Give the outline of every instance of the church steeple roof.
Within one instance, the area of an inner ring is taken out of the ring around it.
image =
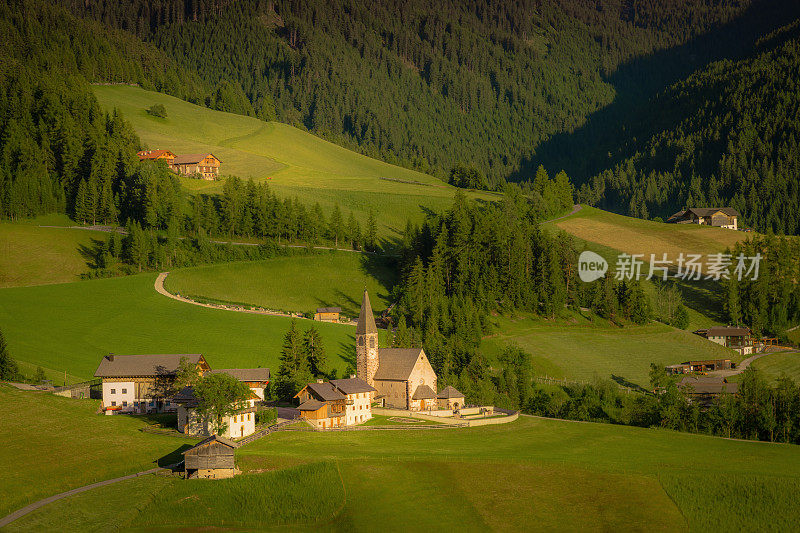
[[[365,289],[363,294],[363,298],[360,311],[357,327],[356,334],[368,334],[377,333],[377,330],[367,290]]]

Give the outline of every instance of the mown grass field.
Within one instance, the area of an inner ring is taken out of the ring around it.
[[[313,314],[317,307],[341,307],[344,315],[351,318],[358,317],[364,287],[369,290],[373,310],[378,314],[389,305],[389,290],[396,281],[396,261],[385,257],[347,252],[322,252],[317,254],[276,258],[262,261],[220,264],[171,271],[165,282],[165,286],[170,292],[188,296],[222,301],[252,304],[272,309]]]
[[[619,327],[597,317],[588,318],[572,313],[569,317],[553,321],[523,316],[497,318],[497,334],[484,339],[482,347],[490,357],[496,358],[507,344],[515,344],[531,354],[535,373],[539,375],[585,381],[590,381],[596,375],[602,378],[611,378],[616,376],[618,381],[635,383],[644,387],[650,386],[648,374],[651,362],[666,365],[693,359],[729,358],[737,361],[742,358],[734,352],[691,333],[654,322],[647,325]]]
[[[748,233],[738,231],[687,224],[667,224],[623,216],[584,205],[580,211],[570,216],[552,223],[555,226],[583,240],[595,243],[630,254],[644,254],[647,261],[653,253],[659,260],[665,252],[668,259],[674,262],[680,253],[708,254],[721,252],[748,237]]]
[[[92,376],[102,356],[108,353],[126,354],[149,353],[203,353],[212,368],[242,368],[262,366],[277,370],[279,354],[284,334],[289,328],[291,319],[204,308],[173,300],[157,293],[153,287],[156,273],[117,278],[35,287],[0,289],[0,327],[7,339],[12,356],[23,363],[42,366],[61,383],[65,369],[70,381],[87,379]],[[318,323],[299,319],[298,326],[302,331],[314,324],[323,336],[329,364],[341,374],[354,356],[354,326]]]
[[[131,417],[115,417],[96,415],[99,400],[73,400],[44,393],[18,391],[0,383],[0,517],[36,500],[87,484],[154,468],[158,460],[195,441],[139,432],[145,422]],[[59,521],[51,522],[50,528],[54,528]]]
[[[559,421],[525,417],[511,424],[467,429],[335,432],[279,432],[237,450],[237,461],[244,474],[226,482],[187,482],[179,479],[150,476],[90,491],[45,507],[15,522],[8,530],[40,529],[56,523],[68,530],[230,527],[237,529],[290,528],[294,530],[373,531],[378,527],[407,531],[439,530],[457,523],[460,531],[540,529],[581,530],[731,531],[772,529],[791,530],[800,518],[800,507],[794,495],[800,486],[800,457],[794,446],[730,440],[655,429]],[[1,399],[14,402],[22,418],[36,418],[47,409],[64,420],[62,431],[95,445],[140,422],[134,418],[83,415],[82,401],[61,400],[56,408],[27,400],[26,393],[7,391]],[[31,483],[16,489],[16,500],[33,499],[32,492],[48,485]],[[22,447],[16,453],[24,465],[38,460],[42,451]],[[84,454],[79,458],[93,469],[104,463]],[[13,438],[24,440],[30,430],[21,423]],[[96,422],[108,424],[104,435],[97,433]],[[153,435],[139,434],[141,439],[158,439]],[[80,482],[67,476],[63,484]],[[12,435],[0,434],[4,444]]]
[[[81,274],[88,271],[87,258],[82,252],[91,249],[95,240],[106,240],[107,234],[101,232],[77,229],[38,227],[32,224],[12,223],[0,223],[0,288],[70,282],[79,280]]]
[[[800,353],[795,352],[783,353],[778,352],[767,355],[752,362],[751,366],[762,373],[763,377],[770,381],[774,381],[784,375],[792,379],[797,383],[800,382]]]
[[[267,123],[254,118],[206,109],[163,94],[126,86],[94,86],[94,93],[106,111],[117,107],[133,125],[143,142],[153,149],[168,149],[176,153],[212,152],[222,160],[221,174],[268,181],[274,191],[285,197],[296,197],[309,204],[319,202],[328,214],[336,203],[347,213],[350,209],[365,222],[370,208],[375,209],[379,222],[379,234],[393,238],[403,229],[408,218],[420,220],[429,209],[437,211],[450,205],[455,189],[431,176],[396,166],[358,154],[288,125],[276,122]],[[182,179],[184,186],[191,191],[216,192],[221,191],[221,183]],[[163,104],[168,112],[166,120],[147,115],[145,109],[156,103]],[[486,193],[470,193],[476,197],[490,199],[496,196]]]

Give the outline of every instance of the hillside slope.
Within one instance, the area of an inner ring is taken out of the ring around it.
[[[296,197],[310,205],[318,201],[327,213],[337,204],[346,212],[351,209],[364,222],[370,209],[377,212],[381,234],[395,236],[403,229],[408,218],[419,220],[429,210],[438,210],[450,204],[456,189],[431,176],[386,163],[353,152],[288,125],[276,122],[264,122],[255,118],[206,109],[166,95],[124,85],[120,86],[94,86],[93,91],[105,110],[119,109],[132,125],[143,142],[152,149],[168,149],[176,153],[212,152],[222,160],[221,174],[268,181],[271,188],[283,197]],[[183,179],[182,184],[191,191],[213,193],[221,191],[222,183]],[[164,105],[167,112],[167,119],[150,116],[145,109],[156,103]],[[495,197],[488,193],[475,193],[475,197],[490,199]]]

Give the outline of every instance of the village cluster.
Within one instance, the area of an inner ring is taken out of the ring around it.
[[[211,153],[202,153],[177,155],[168,150],[159,149],[161,150],[153,150],[139,151],[137,154],[140,161],[147,160],[157,161],[161,160],[165,161],[168,167],[177,174],[189,177],[194,177],[205,180],[215,180],[219,178],[219,172],[221,161]]]

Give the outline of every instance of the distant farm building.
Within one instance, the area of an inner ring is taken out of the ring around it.
[[[721,377],[701,376],[684,376],[677,385],[680,390],[692,401],[696,401],[704,404],[708,404],[716,398],[724,394],[738,394],[738,383],[729,383],[726,379]]]
[[[176,410],[176,406],[171,400],[172,390],[181,359],[186,358],[190,364],[195,365],[200,375],[209,370],[209,366],[201,354],[118,355],[110,354],[102,358],[94,376],[102,379],[102,406],[108,415],[117,412],[136,414],[170,411]]]
[[[316,428],[327,429],[359,424],[372,418],[371,404],[375,389],[359,378],[351,378],[332,380],[328,382],[319,381],[315,383],[309,383],[295,396],[300,402],[298,407],[301,417]]]
[[[184,470],[186,479],[221,479],[233,477],[237,472],[235,464],[235,450],[239,444],[215,435],[202,441],[183,453],[184,457]]]
[[[338,322],[340,318],[341,311],[341,307],[324,307],[322,308],[317,308],[314,318],[315,321],[328,322]]]
[[[221,161],[211,153],[202,153],[198,154],[189,154],[177,156],[174,158],[172,167],[175,172],[182,175],[191,177],[198,176],[205,180],[214,180],[218,178]]]
[[[743,355],[748,355],[754,353],[754,342],[751,330],[745,327],[717,326],[704,330],[698,330],[693,332],[706,338],[711,341],[736,351]]]
[[[715,360],[709,360],[687,361],[680,364],[676,364],[665,367],[666,371],[671,374],[686,374],[698,372],[707,372],[721,370],[728,370],[736,368],[736,364],[729,359],[719,359]]]
[[[448,409],[457,410],[465,406],[465,399],[464,394],[460,392],[452,386],[448,386],[438,393],[437,398],[438,408],[446,410]]]
[[[719,208],[689,208],[678,212],[672,215],[667,221],[667,223],[708,225],[710,226],[736,230],[738,229],[738,218],[741,216],[738,211],[730,207],[723,207]]]
[[[166,161],[169,167],[171,168],[176,155],[168,150],[147,150],[145,151],[139,151],[137,154],[140,161],[145,160],[162,160]]]

